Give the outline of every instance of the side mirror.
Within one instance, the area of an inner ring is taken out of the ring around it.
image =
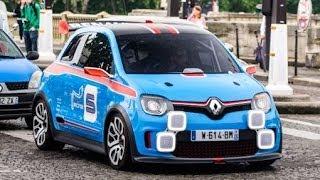
[[[86,74],[99,77],[112,78],[112,75],[111,75],[107,72],[106,71],[99,68],[90,67],[86,67],[85,66],[84,71]]]
[[[250,75],[254,75],[256,72],[257,71],[256,66],[247,66],[246,68],[246,72]]]
[[[33,61],[39,59],[39,53],[35,51],[32,51],[28,53],[26,57],[28,60]]]

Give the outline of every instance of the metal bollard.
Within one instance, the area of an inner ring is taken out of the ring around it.
[[[298,30],[295,30],[295,62],[294,66],[295,66],[294,72],[294,76],[298,76]]]
[[[237,24],[236,26],[236,45],[237,53],[237,57],[240,58],[239,45],[239,30]]]

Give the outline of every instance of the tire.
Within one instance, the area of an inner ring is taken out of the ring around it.
[[[33,135],[35,142],[36,146],[41,150],[46,151],[51,151],[62,150],[64,146],[64,144],[56,141],[54,141],[51,130],[51,125],[52,121],[51,117],[52,117],[49,109],[45,101],[41,100],[38,100],[33,110],[33,126],[32,131],[33,129]]]
[[[26,116],[28,117],[24,117],[26,118],[24,119],[27,126],[27,129],[32,130],[33,128],[33,116]]]
[[[265,168],[270,166],[277,160],[268,160],[264,161],[252,162],[249,164],[250,167],[255,168]]]
[[[126,170],[130,168],[132,164],[130,149],[130,142],[128,128],[122,115],[118,113],[114,114],[114,116],[113,114],[107,123],[106,130],[106,139],[105,137],[106,153],[108,162],[111,167],[117,170]]]

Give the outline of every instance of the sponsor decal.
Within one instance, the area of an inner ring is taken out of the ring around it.
[[[71,96],[71,109],[74,110],[75,108],[79,109],[83,109],[83,98],[84,86],[81,86],[79,90],[77,91],[79,92],[72,91]]]
[[[84,121],[87,121],[92,123],[96,122],[97,118],[97,96],[98,92],[97,87],[90,85],[86,85],[84,92]]]

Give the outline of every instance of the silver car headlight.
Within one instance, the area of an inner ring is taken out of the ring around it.
[[[141,100],[141,104],[143,109],[145,113],[152,115],[162,116],[163,115],[170,109],[171,103],[167,100],[161,97],[153,96],[142,96]]]
[[[252,110],[260,110],[265,112],[265,113],[269,112],[269,111],[271,108],[271,100],[269,94],[265,93],[262,93],[255,95],[252,101],[251,107],[252,105]]]
[[[42,73],[41,71],[37,71],[33,73],[29,82],[28,89],[38,89],[40,86],[41,81]]]

